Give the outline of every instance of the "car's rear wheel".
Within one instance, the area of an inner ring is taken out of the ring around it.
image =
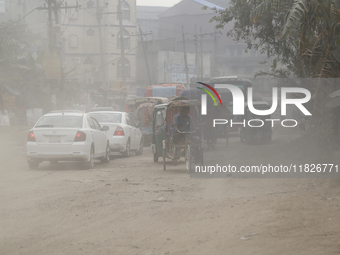
[[[130,140],[129,138],[126,145],[126,150],[121,154],[125,157],[129,157],[130,155]]]
[[[94,153],[94,148],[95,147],[91,146],[89,157],[89,161],[85,162],[84,166],[86,170],[87,169],[92,169],[94,166],[94,160],[95,162]]]
[[[109,163],[110,159],[110,147],[108,142],[107,144],[105,156],[101,159],[102,164],[103,163]]]
[[[50,164],[54,165],[58,164],[58,160],[50,160],[50,162],[49,160]]]
[[[192,166],[191,152],[190,145],[187,145],[186,150],[186,155],[185,160],[186,168],[189,174],[190,174]]]
[[[154,162],[158,162],[159,156],[157,154],[153,154],[153,158]]]
[[[36,160],[31,160],[33,161],[29,160],[28,163],[28,165],[31,170],[35,170],[39,168],[39,164],[40,162]]]
[[[166,148],[163,148],[163,154],[162,152],[163,160],[163,169],[165,172],[166,168]]]
[[[135,153],[138,155],[142,155],[143,153],[143,148],[144,146],[143,139],[141,139],[138,151]]]

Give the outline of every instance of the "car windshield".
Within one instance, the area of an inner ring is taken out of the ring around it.
[[[91,113],[92,116],[100,123],[121,123],[122,114],[120,113],[101,113],[97,112],[99,113]]]
[[[42,127],[48,127],[67,128],[71,128],[69,127],[76,128],[81,128],[83,124],[83,117],[81,116],[45,116],[40,119],[40,120],[36,125],[35,127],[37,128]]]

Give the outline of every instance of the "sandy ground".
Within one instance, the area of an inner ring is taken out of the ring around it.
[[[153,163],[151,151],[148,147],[143,156],[132,156],[128,159],[116,156],[109,164],[98,163],[93,170],[83,170],[73,163],[63,163],[53,166],[48,163],[43,163],[38,170],[29,170],[26,164],[25,147],[27,128],[0,128],[0,157],[1,161],[0,174],[0,254],[149,254],[309,254],[340,254],[340,179],[310,178],[233,178],[221,178],[205,179],[191,178],[184,169],[183,162],[176,166],[169,164],[167,172],[162,170],[162,162]],[[267,161],[281,163],[303,160],[318,160],[318,152],[306,150],[302,151],[300,134],[296,131],[292,134],[283,130],[278,130],[271,145],[255,146],[241,144],[237,137],[231,138],[228,149],[220,140],[215,151],[205,153],[206,163],[221,158],[226,162],[238,164],[253,164]]]

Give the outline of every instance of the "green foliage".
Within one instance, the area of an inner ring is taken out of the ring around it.
[[[267,55],[271,60],[275,59],[276,63],[275,67],[282,65],[290,72],[294,73],[298,72],[297,68],[298,56],[297,51],[298,45],[298,41],[293,38],[289,38],[285,40],[280,39],[282,27],[284,23],[286,14],[284,10],[288,10],[288,3],[292,1],[284,0],[280,1],[274,0],[255,1],[251,0],[245,1],[231,0],[228,8],[224,10],[216,11],[217,15],[212,20],[218,23],[217,28],[223,28],[228,22],[233,22],[233,27],[227,33],[228,36],[233,38],[235,41],[246,44],[248,49],[253,49]]]
[[[333,82],[332,78],[340,78],[340,0],[249,0],[245,1],[231,0],[230,7],[222,11],[215,11],[218,15],[211,20],[219,22],[217,27],[223,28],[228,22],[233,22],[233,28],[227,32],[235,41],[247,44],[248,48],[253,48],[262,52],[273,58],[271,76],[285,78],[290,76],[308,78],[326,78],[324,79],[317,79],[315,84],[309,84],[308,88],[313,94],[313,105],[312,109],[316,136],[323,141],[334,141],[334,137],[331,137],[333,124],[335,118],[325,106],[329,93],[340,88],[338,83]],[[269,75],[267,73],[260,72],[258,76]]]
[[[34,38],[32,34],[30,34],[25,24],[17,23],[7,28],[6,25],[12,22],[4,22],[0,24],[0,27],[6,27],[5,29],[0,30],[0,82],[9,86],[13,86],[15,89],[19,89],[24,82],[28,82],[30,77],[33,76],[33,77],[38,73],[29,73],[34,69],[38,69],[35,64],[34,60],[29,53],[29,48],[34,44]]]
[[[230,0],[230,8],[220,11],[216,11],[217,15],[211,20],[219,22],[217,27],[221,28],[231,21],[233,22],[233,28],[228,31],[228,36],[232,37],[235,41],[247,44],[248,49],[252,48],[261,52],[274,59],[272,69],[274,73],[283,65],[287,71],[297,77],[336,77],[336,71],[339,65],[338,58],[338,49],[340,41],[340,23],[339,0],[250,0],[246,1]]]
[[[34,40],[32,35],[28,31],[26,25],[19,23],[17,23],[1,30],[0,31],[0,62],[7,61],[15,61],[20,58],[23,58],[26,54],[29,48],[32,44]],[[5,27],[9,22],[0,22],[0,27]]]
[[[80,86],[75,76],[75,69],[66,67],[64,73],[64,82],[46,80],[45,75],[44,58],[45,54],[43,50],[39,49],[34,53],[29,49],[36,44],[36,37],[32,34],[24,23],[16,23],[10,26],[6,27],[11,21],[0,24],[0,28],[5,27],[5,29],[0,29],[0,86],[5,85],[22,93],[20,99],[22,104],[28,107],[41,107],[47,109],[51,108],[51,94],[55,94],[59,92],[61,100],[67,101],[80,94]]]

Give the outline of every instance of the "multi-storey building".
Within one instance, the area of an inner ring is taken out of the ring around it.
[[[216,22],[209,22],[214,16],[219,15],[211,9],[222,10],[228,7],[228,1],[220,0],[183,0],[159,15],[159,20],[160,36],[163,38],[176,38],[176,42],[175,47],[177,51],[183,51],[182,25],[186,36],[186,46],[187,52],[211,53],[211,68],[210,72],[212,76],[236,75],[248,78],[253,78],[255,72],[261,70],[269,70],[269,65],[262,65],[259,63],[268,57],[253,51],[245,52],[246,46],[242,44],[239,44],[226,36],[226,32],[232,28],[234,24],[228,23],[222,30],[215,30]],[[205,6],[209,8],[201,9]]]
[[[64,42],[63,53],[65,60],[65,66],[72,66],[76,67],[78,78],[89,87],[94,87],[94,85],[114,87],[122,81],[122,62],[125,62],[125,72],[127,88],[132,90],[136,79],[136,72],[135,68],[136,64],[137,33],[136,28],[136,0],[121,0],[122,16],[122,25],[120,27],[119,16],[120,14],[119,9],[118,0],[111,1],[97,0],[77,0],[81,7],[79,10],[69,10],[62,19],[61,28]],[[123,41],[125,61],[122,61],[121,42],[121,27],[123,31]],[[71,0],[68,4],[76,4],[76,0]]]
[[[0,0],[0,21],[18,20],[37,7],[43,7],[43,9],[37,9],[25,17],[21,22],[26,22],[29,28],[39,39],[37,43],[38,48],[44,49],[47,54],[50,54],[51,35],[49,30],[54,29],[53,47],[59,45],[62,46],[53,53],[61,51],[65,72],[70,73],[75,77],[83,84],[87,84],[89,88],[95,88],[99,86],[110,87],[121,83],[122,79],[122,62],[125,62],[125,70],[126,82],[128,89],[132,88],[135,83],[136,72],[135,68],[136,64],[137,33],[136,26],[136,0],[121,0],[122,16],[122,26],[120,26],[119,17],[120,13],[118,0],[109,1],[103,0],[76,0],[54,1],[52,6],[57,6],[61,7],[56,13],[53,9],[50,14],[50,22],[47,8],[49,1],[39,0],[32,1],[26,0]],[[123,33],[123,40],[125,61],[122,61],[121,43],[120,32],[122,27]]]

